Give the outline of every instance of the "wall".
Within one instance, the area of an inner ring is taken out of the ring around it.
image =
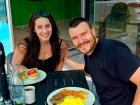
[[[37,1],[21,0],[11,0],[11,8],[13,24],[15,26],[26,25],[28,22],[29,15],[34,11],[39,10],[46,10],[50,11],[53,16],[55,19],[56,20],[60,20],[67,19],[71,18],[75,16],[80,16],[81,6],[81,0],[47,0]]]

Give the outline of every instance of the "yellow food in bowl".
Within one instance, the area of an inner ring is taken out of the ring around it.
[[[84,105],[84,102],[81,98],[77,97],[65,97],[63,101],[63,102],[56,104],[59,105]]]

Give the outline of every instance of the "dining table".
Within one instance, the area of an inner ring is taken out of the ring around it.
[[[49,94],[54,91],[60,88],[69,87],[79,87],[84,88],[89,90],[89,89],[86,78],[85,77],[85,72],[82,70],[69,70],[65,71],[57,71],[45,73],[47,74],[45,79],[42,81],[38,83],[34,84],[35,88],[36,96],[36,102],[32,105],[48,105],[46,101]]]

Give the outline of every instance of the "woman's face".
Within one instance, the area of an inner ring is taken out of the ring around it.
[[[35,28],[34,33],[35,31],[40,41],[43,42],[49,41],[52,33],[52,26],[48,18],[43,17],[39,17],[41,18],[36,19],[35,24],[34,30]]]

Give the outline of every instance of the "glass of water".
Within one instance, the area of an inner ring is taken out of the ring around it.
[[[12,75],[10,81],[10,85],[9,83],[10,87],[9,85],[10,92],[10,96],[14,104],[15,105],[25,105],[24,99],[25,101],[24,90],[24,81],[19,78],[19,74],[18,70],[13,70]]]
[[[12,100],[14,104],[15,105],[25,105],[24,102],[24,91],[22,86],[20,85],[14,85],[12,86],[10,92],[11,90],[10,95]]]

